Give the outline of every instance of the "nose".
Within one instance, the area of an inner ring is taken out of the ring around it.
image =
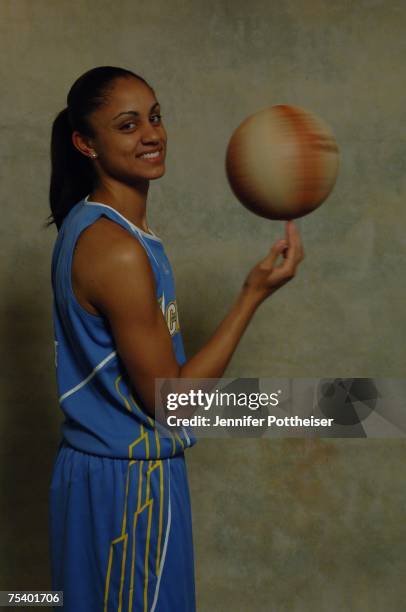
[[[150,123],[147,123],[144,128],[142,132],[142,137],[141,137],[143,144],[156,144],[160,142],[161,138],[160,134],[158,130],[158,126],[151,125]]]

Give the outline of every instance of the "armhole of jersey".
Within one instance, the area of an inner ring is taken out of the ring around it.
[[[138,235],[128,227],[126,227],[107,213],[103,211],[96,219],[91,220],[91,222],[83,227],[77,235],[71,249],[68,264],[68,268],[67,272],[68,278],[68,289],[71,300],[77,310],[82,314],[89,317],[92,321],[102,322],[106,322],[106,316],[92,313],[84,308],[80,303],[73,289],[72,276],[72,272],[73,258],[75,247],[82,233],[95,222],[103,216],[119,225],[125,229],[140,242],[147,254],[154,277],[157,294],[159,285],[158,279],[159,271],[156,271],[154,266],[152,263],[150,255],[143,242]]]
[[[93,220],[88,224],[81,228],[80,232],[77,235],[72,245],[70,254],[68,262],[68,268],[67,272],[68,280],[68,289],[71,300],[77,310],[82,314],[90,318],[95,321],[104,321],[105,319],[104,315],[96,314],[92,313],[82,306],[78,300],[73,288],[72,276],[73,258],[75,250],[76,245],[80,237],[84,231],[90,227],[93,223],[99,219],[101,215]]]

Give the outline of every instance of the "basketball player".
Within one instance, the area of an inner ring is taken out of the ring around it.
[[[106,612],[121,610],[140,612],[195,612],[194,566],[190,502],[184,451],[196,442],[191,430],[183,429],[169,437],[162,437],[154,419],[154,378],[220,378],[258,304],[293,277],[304,252],[294,223],[287,223],[285,239],[275,242],[270,253],[250,272],[234,304],[211,338],[196,355],[186,361],[182,343],[172,271],[161,241],[148,226],[146,210],[149,182],[164,175],[167,138],[155,92],[145,80],[131,71],[113,67],[99,67],[86,72],[70,88],[66,107],[54,121],[52,133],[51,220],[59,228],[52,259],[53,315],[55,338],[55,359],[59,402],[65,418],[51,480],[49,506],[52,589],[64,591],[64,610],[71,612]],[[282,253],[282,263],[275,264]]]

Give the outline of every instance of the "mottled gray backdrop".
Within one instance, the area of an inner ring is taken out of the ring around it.
[[[1,505],[1,589],[48,588],[47,495],[61,417],[56,399],[51,312],[50,257],[56,231],[40,227],[48,213],[50,123],[65,103],[68,88],[81,73],[97,65],[123,65],[145,76],[155,88],[162,105],[169,141],[166,177],[151,185],[149,223],[163,238],[175,271],[182,327],[188,356],[207,340],[235,297],[247,271],[283,232],[283,224],[254,217],[236,202],[224,177],[224,150],[234,128],[249,114],[270,104],[296,104],[316,112],[333,127],[341,152],[340,176],[333,194],[318,211],[299,221],[307,255],[298,277],[259,309],[227,371],[228,377],[405,377],[405,300],[406,8],[404,0],[250,0],[157,0],[151,3],[134,0],[0,0],[0,60],[1,94],[0,138],[1,256]],[[198,605],[199,612],[247,611],[296,612],[402,612],[406,596],[404,440],[202,440],[187,453],[193,506]]]

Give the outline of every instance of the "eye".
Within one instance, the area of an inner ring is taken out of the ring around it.
[[[154,114],[156,115],[152,115],[151,118],[152,122],[158,125],[161,123],[162,115],[160,114]]]
[[[131,121],[126,123],[121,126],[120,125],[120,130],[126,130],[131,129],[131,126],[135,126],[136,125],[135,122]]]

